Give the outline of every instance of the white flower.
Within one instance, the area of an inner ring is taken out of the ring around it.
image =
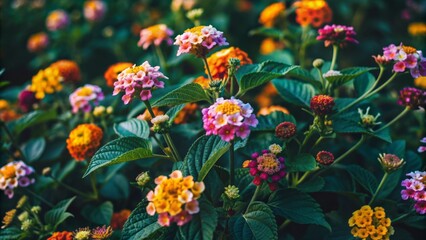
[[[159,115],[157,116],[151,120],[151,123],[155,125],[157,125],[168,121],[169,120],[169,116],[167,115]]]
[[[270,149],[271,153],[276,154],[278,154],[282,152],[282,147],[277,144],[273,144],[269,146],[269,151]]]
[[[335,76],[340,76],[343,74],[339,71],[333,70],[329,70],[329,71],[323,74],[324,79],[325,78]]]

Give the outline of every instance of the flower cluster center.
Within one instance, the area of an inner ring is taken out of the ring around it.
[[[408,54],[413,54],[417,52],[417,51],[414,47],[408,46],[402,46],[403,51]]]
[[[10,166],[6,166],[2,169],[0,169],[0,175],[1,175],[6,179],[8,179],[16,177],[16,170],[15,166],[11,165]]]
[[[260,171],[264,171],[270,173],[268,174],[272,174],[278,172],[280,169],[280,163],[276,157],[272,154],[266,154],[261,156],[257,158],[258,164],[258,168]]]
[[[132,73],[136,74],[140,71],[145,71],[145,67],[141,66],[133,66],[135,67],[131,67],[126,70],[126,73]]]
[[[216,112],[221,112],[222,114],[226,114],[231,115],[240,112],[241,110],[240,106],[239,106],[236,104],[229,102],[225,102],[217,106],[216,110],[218,111]]]
[[[91,88],[87,87],[82,87],[77,93],[78,96],[86,97],[91,95],[93,92]]]

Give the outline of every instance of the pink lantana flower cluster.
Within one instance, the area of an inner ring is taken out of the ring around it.
[[[144,63],[138,66],[134,65],[125,69],[118,75],[117,79],[114,83],[114,88],[113,95],[117,95],[122,91],[125,93],[122,98],[124,104],[128,104],[134,96],[139,95],[141,100],[145,101],[149,100],[152,96],[151,91],[157,88],[164,88],[164,82],[157,79],[161,78],[168,79],[163,73],[159,71],[160,67],[158,66],[152,67],[146,60]]]
[[[253,183],[257,186],[261,185],[263,182],[267,182],[269,187],[271,191],[275,191],[278,186],[278,182],[286,175],[285,166],[285,158],[275,155],[279,153],[273,153],[269,150],[263,150],[260,154],[256,152],[251,155],[251,160],[246,160],[243,164],[243,168],[249,168],[250,175],[254,176]]]
[[[219,135],[223,141],[229,142],[233,140],[236,136],[244,139],[248,137],[250,133],[250,127],[257,127],[258,121],[253,113],[253,109],[249,103],[245,104],[241,101],[232,97],[231,99],[218,98],[215,103],[208,108],[204,108],[202,111],[203,117],[203,126],[206,131],[206,135]]]
[[[411,178],[406,179],[401,182],[401,185],[407,189],[402,190],[401,192],[401,196],[403,200],[412,199],[415,201],[414,207],[417,212],[421,214],[426,214],[426,172],[415,171],[407,174],[405,174]]]
[[[387,47],[383,48],[384,52],[383,55],[387,61],[394,61],[393,70],[395,72],[405,72],[408,68],[413,78],[417,78],[421,76],[426,76],[426,58],[423,57],[422,52],[410,46],[404,46],[402,43],[398,46],[392,44]]]
[[[215,28],[210,25],[208,26],[198,26],[193,28],[187,29],[183,34],[176,36],[174,44],[179,46],[177,57],[183,53],[191,53],[198,57],[205,57],[210,50],[216,46],[221,46],[228,45],[228,43],[223,35],[223,32],[219,31]]]
[[[98,105],[100,101],[104,99],[104,95],[101,88],[99,86],[88,84],[87,84],[82,87],[77,88],[70,96],[69,98],[73,113],[77,113],[80,110],[84,112],[89,112],[93,109],[91,104],[92,102],[94,106]]]
[[[320,35],[315,39],[319,40],[324,41],[325,48],[326,47],[336,45],[340,47],[344,47],[349,43],[356,43],[357,45],[358,41],[355,38],[356,32],[355,32],[353,27],[351,26],[338,25],[332,24],[334,25],[327,25],[322,28],[323,29],[318,29],[318,33]]]
[[[70,19],[67,13],[63,10],[55,10],[51,12],[46,19],[46,26],[49,31],[56,31],[62,29],[63,29],[69,25],[70,21]]]
[[[170,37],[173,35],[173,31],[170,29],[164,24],[159,24],[141,30],[140,33],[140,39],[138,42],[138,46],[143,47],[143,49],[147,49],[151,44],[158,46],[164,41],[169,45],[170,45],[174,42],[173,41]]]
[[[18,187],[26,187],[35,182],[35,179],[29,177],[33,172],[34,174],[34,170],[32,167],[28,166],[22,161],[15,161],[9,163],[1,168],[0,169],[0,189],[7,195],[9,199],[13,198],[14,192],[14,188]]]
[[[426,146],[419,146],[418,151],[420,153],[426,152]],[[425,143],[426,145],[426,137],[425,137],[419,141],[422,143]]]
[[[88,21],[93,22],[97,22],[102,20],[105,15],[107,10],[107,6],[105,2],[100,0],[87,0],[84,4],[84,11],[83,9],[84,16]]]

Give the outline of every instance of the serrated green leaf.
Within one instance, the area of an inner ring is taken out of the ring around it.
[[[302,153],[294,157],[288,158],[285,163],[288,172],[304,172],[312,170],[316,168],[317,164],[315,158],[311,155],[306,153]]]
[[[340,71],[342,75],[325,77],[325,79],[333,85],[333,87],[337,87],[346,83],[363,74],[367,72],[375,69],[376,68],[360,67],[354,67],[352,68],[347,68]]]
[[[200,211],[197,215],[193,216],[192,220],[187,224],[179,228],[179,233],[183,239],[204,240],[213,240],[214,232],[218,223],[218,215],[215,209],[208,201],[204,200],[200,200],[199,205],[200,203]]]
[[[167,94],[152,104],[153,107],[169,106],[173,106],[185,103],[195,102],[202,101],[209,101],[209,98],[204,91],[202,87],[198,84],[194,83],[190,83],[172,91]]]
[[[20,238],[23,232],[23,231],[16,227],[8,227],[5,229],[1,229],[0,232],[0,239],[5,240],[11,240],[22,239]]]
[[[151,143],[147,140],[137,137],[123,137],[112,141],[106,144],[97,151],[92,158],[86,171],[83,177],[87,176],[89,174],[99,168],[115,164],[141,159],[153,157],[152,148]]]
[[[371,193],[373,194],[376,190],[378,185],[376,177],[370,172],[361,167],[357,165],[349,165],[344,167],[348,172],[360,185]]]
[[[187,104],[182,104],[175,106],[169,109],[166,113],[169,117],[169,123],[173,123],[174,119],[177,117],[180,112],[185,106]]]
[[[316,95],[316,90],[312,85],[292,80],[286,79],[276,79],[272,81],[272,82],[275,87],[282,98],[286,101],[295,105],[305,107],[309,107],[311,98]]]
[[[44,151],[46,146],[46,142],[44,138],[42,137],[38,137],[40,138],[35,138],[30,140],[21,147],[22,151],[28,161],[28,162],[32,162],[38,160],[42,155]]]
[[[182,165],[184,174],[192,176],[199,181],[201,181],[206,177],[208,173],[220,157],[228,151],[230,144],[224,141],[218,136],[214,135],[208,136],[203,136],[197,139],[194,143],[189,150],[187,155],[184,160]]]
[[[115,133],[121,137],[127,137],[132,136],[139,137],[145,139],[149,138],[150,130],[148,123],[144,120],[140,120],[135,118],[133,118],[126,121],[116,124],[113,126]]]
[[[123,228],[122,233],[121,240],[135,240],[152,239],[151,236],[157,233],[164,228],[157,223],[157,216],[151,216],[147,214],[146,209],[146,203],[144,202],[139,204],[133,211],[126,222]]]
[[[66,212],[66,211],[71,204],[75,198],[74,196],[73,198],[69,199],[63,200],[56,205],[50,210],[45,214],[44,219],[45,217],[45,222],[50,225],[55,229],[60,224],[64,221],[69,217],[73,217],[72,213]]]
[[[271,209],[263,202],[253,202],[249,207],[247,213],[243,214],[239,214],[233,217],[229,221],[229,229],[232,235],[232,239],[239,240],[277,240],[278,238],[276,221]]]
[[[256,87],[261,85],[273,79],[283,76],[292,70],[299,67],[294,65],[289,65],[281,63],[269,61],[258,64],[244,65],[239,68],[235,75],[237,79],[239,87],[239,91],[237,95],[242,95],[249,90]]]
[[[87,219],[96,224],[103,225],[109,225],[113,214],[113,204],[109,201],[107,201],[98,206],[94,205],[86,205],[82,210],[82,215]]]
[[[296,120],[295,119],[292,115],[283,113],[283,112],[276,111],[266,115],[262,115],[257,117],[258,121],[259,121],[258,125],[254,128],[252,130],[253,132],[260,131],[275,131],[276,126],[281,123],[285,121],[288,121],[296,124]]]
[[[326,220],[323,212],[318,203],[309,195],[305,193],[299,191],[295,189],[283,189],[275,192],[271,195],[268,201],[268,205],[276,215],[286,218],[296,223],[303,224],[313,224],[325,227],[331,232],[331,227]]]
[[[12,130],[14,134],[18,135],[23,131],[28,128],[36,125],[42,123],[52,120],[54,120],[57,118],[57,114],[56,109],[54,109],[47,111],[37,110],[27,114],[16,120],[8,123],[8,127]]]

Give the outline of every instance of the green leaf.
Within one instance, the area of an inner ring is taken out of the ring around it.
[[[331,232],[331,227],[326,220],[323,212],[318,203],[309,195],[305,193],[299,191],[295,189],[283,189],[275,192],[269,197],[268,204],[274,213],[279,216],[284,217],[296,223],[303,224],[313,224],[322,226],[326,228]]]
[[[173,123],[174,119],[177,117],[180,112],[185,106],[187,104],[182,104],[175,106],[169,109],[166,113],[169,117],[169,123]]]
[[[127,137],[132,136],[139,137],[145,139],[149,138],[150,131],[148,123],[144,120],[140,120],[135,118],[133,118],[126,121],[116,124],[114,124],[114,129],[115,133],[121,137]]]
[[[273,79],[283,76],[292,70],[299,67],[294,65],[289,65],[281,63],[269,61],[258,64],[244,65],[239,68],[235,75],[237,79],[239,87],[239,91],[237,95],[242,95],[249,90],[256,87],[261,85]]]
[[[66,211],[70,205],[76,197],[74,197],[69,199],[63,200],[56,205],[50,210],[46,213],[44,217],[46,223],[52,226],[56,229],[58,225],[62,223],[64,221],[69,217],[73,217],[72,213],[66,212]]]
[[[361,75],[367,72],[375,69],[376,68],[360,67],[355,67],[351,68],[347,68],[340,71],[342,75],[326,77],[324,78],[334,86],[332,87],[337,87],[344,84]]]
[[[303,68],[296,68],[292,70],[286,75],[286,78],[299,81],[313,85],[316,89],[320,88],[322,84],[321,83],[319,80],[315,79],[315,77],[307,70]]]
[[[92,158],[86,171],[83,177],[87,176],[89,174],[99,168],[125,162],[141,159],[153,157],[152,148],[151,143],[147,140],[137,137],[123,137],[112,141],[106,144],[98,150]]]
[[[371,73],[364,73],[366,74],[362,74],[354,79],[354,82],[353,82],[355,90],[356,91],[358,96],[360,96],[362,95],[368,90],[372,87],[376,79],[375,78]]]
[[[291,122],[296,124],[296,120],[295,119],[292,115],[283,113],[283,112],[276,111],[266,115],[262,115],[258,117],[257,118],[259,122],[257,126],[251,130],[254,132],[259,131],[275,131],[276,126],[281,123],[286,121]]]
[[[15,227],[8,227],[8,228],[0,230],[0,239],[5,240],[11,240],[22,239],[20,238],[23,232],[19,228]]]
[[[172,91],[167,94],[152,104],[153,107],[169,106],[173,106],[185,103],[203,101],[209,101],[209,98],[204,91],[202,87],[198,84],[194,83],[190,83]]]
[[[212,240],[214,236],[214,232],[218,223],[218,215],[215,209],[212,204],[205,200],[202,200],[199,202],[200,206],[200,212],[196,215],[193,218],[189,223],[179,228],[179,233],[183,239]]]
[[[157,233],[164,228],[157,223],[157,216],[151,216],[147,214],[146,209],[146,202],[138,204],[138,205],[131,214],[123,227],[121,239],[126,240],[135,240],[152,239],[151,236]]]
[[[306,153],[302,153],[294,157],[288,157],[285,163],[288,172],[304,172],[312,170],[316,168],[317,164],[315,158],[311,155]]]
[[[371,193],[373,194],[376,190],[378,185],[376,177],[370,172],[361,167],[357,165],[349,165],[344,167],[344,169],[348,171],[348,172],[360,185]]]
[[[273,38],[277,39],[281,39],[283,36],[284,35],[282,30],[274,28],[265,27],[261,27],[250,31],[249,34],[250,35],[258,35]]]
[[[40,138],[35,138],[30,140],[21,147],[22,151],[28,161],[31,162],[38,160],[42,155],[44,151],[46,146],[46,142],[44,138],[42,137],[38,137]]]
[[[126,177],[121,174],[116,174],[108,181],[107,181],[105,185],[101,188],[100,192],[102,196],[109,199],[116,200],[127,199],[129,195],[130,191],[129,187],[129,183]]]
[[[322,177],[318,177],[314,179],[316,180],[306,181],[302,182],[301,184],[297,185],[297,189],[303,192],[319,192],[325,186],[325,182],[323,178]]]
[[[276,221],[271,209],[263,202],[253,202],[249,207],[247,213],[243,214],[239,214],[233,217],[229,221],[229,229],[232,235],[232,239],[239,240],[277,240],[278,238]]]
[[[228,151],[230,144],[224,141],[218,136],[214,135],[208,136],[203,136],[197,139],[194,143],[190,148],[186,157],[185,158],[182,166],[185,174],[193,175],[194,179],[198,179],[198,181],[202,181],[207,175],[211,169],[220,157]]]
[[[8,126],[13,132],[14,134],[18,135],[23,131],[28,128],[34,126],[38,124],[57,119],[57,114],[55,109],[54,109],[47,111],[37,110],[25,115],[18,119],[9,123]]]
[[[295,105],[305,107],[309,107],[311,98],[316,94],[315,88],[312,85],[292,80],[286,79],[276,79],[272,81],[272,82],[280,95],[284,100]]]
[[[113,214],[113,204],[109,201],[107,201],[97,206],[96,205],[92,205],[90,204],[85,206],[82,210],[82,215],[87,219],[96,224],[103,225],[109,225]]]

